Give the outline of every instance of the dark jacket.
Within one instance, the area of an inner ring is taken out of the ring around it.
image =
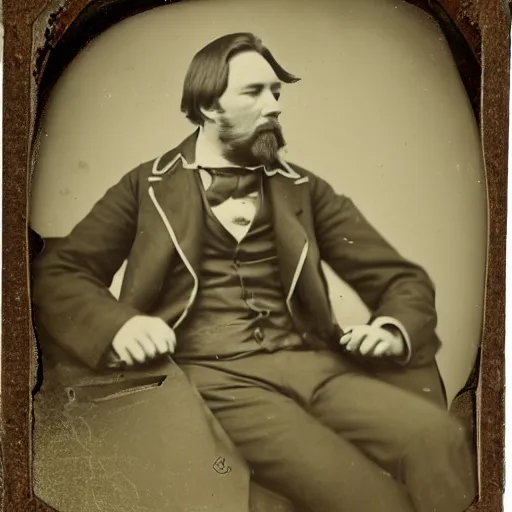
[[[145,163],[128,173],[99,200],[84,219],[50,251],[44,251],[34,265],[33,300],[37,322],[67,354],[76,357],[69,365],[100,371],[100,362],[118,329],[133,316],[141,314],[158,315],[158,300],[164,290],[172,308],[166,307],[164,320],[174,327],[182,321],[192,305],[196,294],[202,248],[203,208],[197,183],[190,170],[183,167],[183,160],[193,163],[196,134],[192,134],[180,145],[162,156],[155,167],[155,161]],[[287,297],[297,294],[309,316],[297,320],[311,333],[335,344],[340,331],[333,319],[326,282],[321,266],[323,260],[360,296],[374,317],[382,316],[394,317],[402,323],[410,337],[413,352],[409,364],[413,367],[432,363],[440,345],[435,329],[437,320],[433,285],[423,269],[405,259],[371,226],[349,198],[338,194],[322,179],[295,165],[291,165],[300,178],[294,180],[278,174],[268,178],[282,283]],[[113,276],[126,259],[127,265],[119,301],[108,292]],[[173,267],[180,258],[190,271],[179,280],[173,278]]]
[[[37,495],[62,512],[75,510],[78,503],[91,511],[99,499],[110,505],[112,511],[125,511],[127,501],[154,510],[177,510],[181,507],[240,512],[249,508],[249,470],[181,370],[171,360],[126,371],[106,370],[101,362],[119,328],[135,314],[159,315],[174,328],[184,320],[196,297],[201,259],[203,212],[198,182],[183,164],[194,160],[196,133],[159,159],[139,165],[108,190],[70,234],[45,249],[34,264],[32,292],[37,336],[43,350],[44,374],[43,388],[34,401],[36,418],[34,471]],[[435,332],[436,318],[433,286],[423,269],[401,257],[370,225],[348,197],[337,194],[324,180],[293,164],[294,179],[277,174],[268,178],[281,278],[288,304],[297,298],[309,315],[296,319],[306,337],[313,334],[334,346],[341,332],[333,317],[321,261],[325,262],[360,295],[374,317],[387,316],[400,320],[411,338],[412,356],[406,368],[392,363],[390,368],[376,368],[383,379],[443,404],[444,397],[434,357],[440,344]],[[283,503],[260,489],[250,494],[253,511],[285,510]],[[108,291],[114,275],[126,259],[127,263],[119,301]],[[189,270],[178,280],[173,272],[180,261]],[[104,479],[106,475],[122,475],[129,484],[122,492],[119,478]],[[166,308],[159,308],[159,299],[165,291]]]

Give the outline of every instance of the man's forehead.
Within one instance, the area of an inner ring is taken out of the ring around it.
[[[257,84],[279,84],[280,81],[273,69],[263,56],[256,52],[244,52],[234,56],[229,63],[228,88],[242,88],[246,86]]]

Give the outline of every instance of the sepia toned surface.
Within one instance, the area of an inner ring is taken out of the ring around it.
[[[445,346],[437,357],[450,400],[462,388],[472,367],[481,335],[486,247],[486,190],[478,127],[445,38],[436,23],[420,9],[402,2],[374,0],[313,3],[284,0],[254,4],[236,1],[197,1],[158,8],[121,22],[90,43],[72,63],[54,88],[43,123],[40,148],[32,189],[31,227],[43,237],[64,236],[89,210],[97,199],[129,169],[170,149],[194,129],[179,111],[183,77],[193,52],[220,34],[243,30],[257,32],[285,66],[303,80],[284,88],[282,98],[282,124],[288,144],[287,158],[326,179],[340,192],[351,197],[370,221],[402,254],[426,267],[436,285],[440,336]],[[352,292],[330,272],[331,297],[341,325],[366,321],[368,313]],[[193,31],[185,20],[198,17]],[[286,16],[290,28],[284,31],[281,19]],[[122,271],[113,288],[119,289]]]
[[[505,39],[493,38],[509,21],[498,22],[499,11],[494,5],[484,15],[484,28],[494,21],[493,31],[484,32],[484,53],[492,69],[499,72],[487,77],[483,115],[484,134],[487,134],[487,167],[489,175],[491,202],[491,220],[495,221],[493,232],[495,243],[491,248],[490,285],[487,295],[488,302],[494,309],[495,317],[488,315],[486,338],[488,351],[484,351],[483,368],[492,370],[500,368],[500,348],[502,329],[500,311],[500,274],[495,271],[500,268],[500,257],[504,232],[501,223],[496,221],[503,218],[504,176],[503,171],[503,111],[502,98],[492,91],[502,91],[502,68],[498,66],[498,62],[505,62],[506,47],[500,43]],[[19,433],[23,440],[23,398],[19,403],[20,407],[11,407],[8,413],[4,413],[12,442],[7,443],[7,461],[17,461],[10,467],[18,469],[17,478],[9,482],[9,504],[26,503],[28,472],[24,474],[26,441],[15,442]],[[496,451],[483,450],[482,463],[485,478],[500,473],[500,422],[489,423],[499,415],[500,405],[495,399],[499,394],[501,377],[494,372],[484,379],[483,394],[491,399],[484,403],[484,410],[488,412],[482,434],[485,439],[491,439]],[[18,167],[10,167],[14,170],[7,184],[7,195],[10,199],[10,217],[7,223],[7,232],[12,234],[17,221],[22,221],[24,216],[17,217],[14,205],[19,204],[19,186],[24,180],[15,169],[23,172],[24,164]],[[23,137],[18,137],[28,125],[22,116],[16,118],[16,124],[10,124],[13,128],[10,134],[7,154],[9,163],[16,162],[20,156],[23,161]],[[3,290],[12,312],[22,310],[25,303],[18,304],[8,297],[14,298],[12,284],[16,274],[14,269],[23,265],[23,258],[16,260],[17,250],[7,252],[8,286]],[[14,377],[7,380],[9,384],[23,381],[24,362],[28,361],[23,353],[17,358],[8,353],[6,374]],[[12,23],[8,27],[13,35],[8,40],[21,50],[19,58],[23,64],[23,55],[27,55],[27,44],[30,40],[26,25],[21,24],[16,32]],[[495,510],[496,499],[499,493],[489,492],[486,487],[482,501],[474,510]],[[16,403],[15,396],[23,397],[24,386],[21,382],[20,387],[6,386],[6,397],[10,405]],[[9,64],[8,80],[27,72],[27,62],[18,69],[12,66],[17,60],[13,59]],[[13,122],[12,112],[23,112],[23,107],[8,102],[7,119]],[[24,327],[15,322],[8,327],[7,334],[23,333]],[[12,371],[17,360],[20,364],[20,373]],[[22,85],[20,92],[22,98],[28,89]],[[22,456],[13,460],[13,453],[17,453]],[[24,246],[22,241],[20,249]]]

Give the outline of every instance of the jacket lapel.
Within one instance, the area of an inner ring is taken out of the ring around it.
[[[202,240],[202,233],[204,212],[199,185],[195,171],[184,168],[180,161],[174,170],[160,182],[153,185],[150,189],[149,194],[160,221],[164,226],[167,232],[167,239],[165,244],[172,246],[179,252],[181,257],[187,260],[193,270],[197,273],[199,268]]]
[[[309,251],[308,237],[300,219],[303,214],[308,187],[303,184],[296,185],[292,179],[277,174],[268,179],[268,186],[273,212],[273,217],[276,243],[281,279],[288,302],[294,291]]]
[[[178,159],[168,172],[159,176],[160,180],[150,182],[148,192],[143,198],[139,212],[139,228],[134,242],[123,282],[120,299],[147,313],[161,293],[166,274],[180,258],[190,274],[191,291],[199,270],[201,254],[203,219],[203,206],[197,178],[194,171],[184,167],[182,159]],[[158,163],[162,169],[183,151],[190,153],[194,148],[195,138],[189,137],[179,147],[163,156]]]
[[[333,319],[330,302],[325,284],[322,278],[321,259],[315,237],[307,181],[302,179],[294,180],[278,174],[269,179],[269,187],[273,209],[276,244],[282,282],[286,294],[287,306],[292,313],[292,296],[296,292],[316,327],[316,331],[327,340],[332,333]]]

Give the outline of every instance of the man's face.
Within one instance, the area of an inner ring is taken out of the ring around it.
[[[276,161],[278,152],[285,144],[278,118],[281,112],[278,103],[281,87],[281,83],[269,63],[259,54],[255,52],[244,52],[233,57],[229,64],[229,73],[227,89],[219,100],[220,112],[216,113],[214,120],[217,126],[219,138],[225,147],[225,156],[236,163],[243,165],[256,165],[261,164],[272,165]]]

